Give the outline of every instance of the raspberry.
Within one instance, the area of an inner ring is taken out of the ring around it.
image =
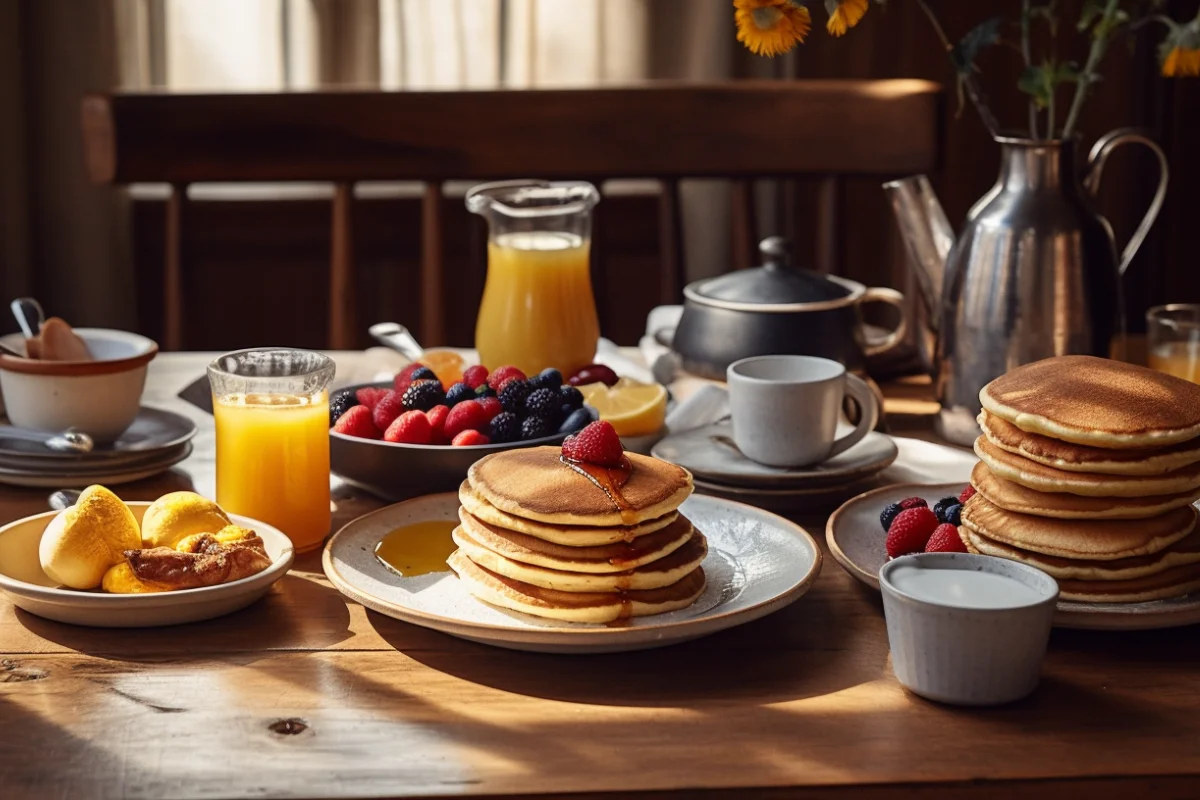
[[[357,405],[347,410],[336,422],[333,427],[333,431],[346,435],[369,439],[380,439],[380,433],[373,423],[371,410],[365,405]]]
[[[487,412],[489,420],[494,418],[504,410],[498,398],[490,396],[479,398],[477,402]]]
[[[928,507],[927,501],[920,497],[909,497],[900,501],[898,505],[904,510],[921,507]]]
[[[523,379],[509,379],[498,393],[500,403],[505,411],[520,415],[524,410],[524,404],[530,392],[528,385]]]
[[[393,421],[405,410],[402,400],[402,395],[389,390],[386,395],[377,402],[372,412],[375,426],[382,431],[386,431]]]
[[[475,393],[473,389],[465,383],[460,382],[452,385],[446,392],[446,404],[452,407],[462,402],[475,399]]]
[[[550,435],[555,432],[555,427],[547,417],[540,415],[530,415],[523,420],[521,424],[521,440],[527,440],[538,439]]]
[[[445,421],[444,428],[444,435],[452,440],[456,439],[458,434],[467,430],[482,431],[488,427],[489,419],[487,412],[478,402],[473,400],[460,403],[451,409]]]
[[[945,497],[935,503],[933,510],[940,522],[945,523],[950,521],[946,516],[946,512],[949,507],[955,505],[961,505],[959,500],[955,497]]]
[[[552,368],[548,368],[527,380],[534,390],[545,388],[551,389],[557,391],[559,387],[563,385],[563,378],[561,374],[557,369]]]
[[[466,369],[463,374],[463,382],[467,384],[471,389],[476,389],[486,384],[488,376],[488,369],[482,365],[474,365]]]
[[[464,430],[452,439],[452,446],[470,446],[485,445],[490,443],[489,437],[475,430]]]
[[[585,409],[579,408],[564,415],[565,419],[558,429],[558,433],[571,433],[582,429],[593,421],[590,413]]]
[[[931,535],[939,523],[933,512],[926,507],[914,507],[900,512],[891,523],[886,539],[886,549],[889,556],[893,558],[903,555],[923,551]]]
[[[520,439],[521,427],[520,419],[515,415],[509,412],[500,412],[489,422],[488,433],[490,440],[494,443],[508,443]]]
[[[359,403],[370,409],[374,408],[375,404],[391,390],[380,387],[365,387],[357,390],[356,397]]]
[[[964,553],[968,551],[959,534],[956,525],[944,523],[937,527],[929,538],[924,548],[925,552],[960,552]]]
[[[393,383],[393,390],[402,394],[413,381],[412,375],[416,371],[424,366],[419,362],[413,362],[402,369],[395,377]]]
[[[514,378],[524,381],[527,377],[521,370],[513,366],[501,366],[490,374],[487,379],[487,385],[498,392],[503,384],[510,379]]]
[[[562,445],[562,455],[569,460],[604,466],[619,466],[625,457],[619,436],[608,421],[596,421],[589,424],[578,433],[567,438]]]
[[[429,420],[422,411],[407,411],[396,418],[387,429],[383,437],[385,441],[396,443],[417,444],[430,444],[432,440],[432,430]]]
[[[524,405],[526,413],[532,415],[540,415],[550,419],[556,417],[559,410],[559,399],[555,390],[548,388],[540,388],[531,392],[526,399]]]
[[[404,393],[402,397],[404,409],[426,411],[436,406],[445,404],[446,397],[440,382],[435,379],[415,380]]]
[[[450,441],[444,432],[444,426],[450,410],[446,405],[438,405],[426,412],[426,416],[430,424],[432,433],[431,444],[445,444]]]
[[[351,391],[345,391],[335,395],[330,402],[330,426],[335,425],[337,420],[350,408],[360,403]]]
[[[968,485],[959,496],[958,499],[961,504],[965,504],[968,500],[976,494],[976,490],[972,485]]]
[[[559,401],[562,405],[574,410],[582,407],[584,400],[582,393],[576,387],[568,385],[560,386],[559,393]]]

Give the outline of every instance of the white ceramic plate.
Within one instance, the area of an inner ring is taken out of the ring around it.
[[[695,490],[701,494],[743,503],[781,514],[792,514],[830,510],[847,499],[879,484],[875,476],[869,476],[848,483],[801,489],[757,489],[708,483],[698,478],[694,479]]]
[[[930,506],[943,497],[960,494],[966,483],[946,484],[899,484],[871,491],[849,500],[830,517],[826,530],[826,540],[832,555],[853,577],[878,590],[878,571],[886,561],[885,538],[879,519],[884,507],[907,497],[918,496],[925,498]],[[1109,630],[1134,630],[1178,627],[1200,622],[1200,593],[1177,598],[1131,604],[1090,603],[1059,601],[1054,623],[1056,627]]]
[[[158,474],[183,461],[191,455],[193,446],[188,442],[149,461],[141,461],[130,464],[106,466],[75,470],[66,470],[56,467],[52,469],[23,470],[0,467],[0,483],[30,488],[82,488],[92,484],[115,485],[133,482]]]
[[[0,528],[0,588],[17,607],[35,615],[60,622],[96,627],[144,627],[179,624],[214,618],[245,607],[259,598],[289,570],[294,557],[292,542],[281,531],[260,521],[234,514],[228,515],[234,523],[258,533],[273,564],[256,575],[216,586],[149,594],[109,594],[97,591],[80,591],[61,588],[47,577],[40,567],[38,547],[43,531],[58,512],[51,511],[22,519]],[[128,506],[139,522],[150,502],[128,502]]]
[[[843,453],[822,463],[807,467],[790,469],[770,467],[753,461],[741,453],[734,442],[730,422],[724,421],[700,428],[669,435],[654,446],[652,452],[655,457],[683,466],[696,476],[714,484],[739,486],[756,489],[804,489],[852,482],[883,470],[895,461],[899,451],[890,436],[872,431],[864,439]],[[839,434],[845,435],[852,429],[847,425],[839,427]]]
[[[384,615],[474,641],[512,649],[560,653],[598,653],[646,649],[688,641],[765,616],[803,596],[818,575],[822,558],[820,548],[809,534],[800,527],[768,512],[722,499],[699,496],[690,497],[680,509],[709,540],[709,554],[703,564],[709,584],[701,597],[689,608],[650,617],[636,618],[623,627],[554,622],[496,608],[472,597],[451,571],[402,578],[385,568],[374,556],[375,545],[385,534],[400,527],[427,520],[456,520],[459,505],[457,493],[443,493],[409,500],[372,513],[351,522],[329,540],[323,554],[324,571],[336,588],[351,598]]]

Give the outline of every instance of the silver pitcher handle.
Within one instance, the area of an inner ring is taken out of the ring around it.
[[[1169,178],[1168,162],[1164,152],[1143,130],[1132,128],[1123,128],[1114,130],[1097,140],[1089,154],[1088,161],[1088,173],[1083,184],[1094,196],[1098,190],[1104,165],[1114,149],[1123,144],[1138,143],[1148,147],[1157,157],[1160,167],[1160,177],[1158,187],[1145,215],[1124,249],[1119,266],[1119,273],[1123,274],[1141,246],[1163,205]]]
[[[864,354],[869,357],[879,356],[897,346],[904,338],[908,329],[908,306],[902,293],[890,288],[880,287],[867,287],[862,297],[860,303],[879,302],[891,305],[898,310],[900,317],[897,327],[893,330],[880,342],[864,347]]]

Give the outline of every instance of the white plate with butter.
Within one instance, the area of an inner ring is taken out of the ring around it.
[[[207,587],[141,594],[111,594],[98,591],[82,591],[62,587],[47,576],[41,566],[38,549],[43,532],[59,512],[51,511],[15,521],[0,528],[0,588],[15,606],[40,617],[66,623],[95,627],[145,627],[180,624],[214,618],[243,608],[261,597],[278,580],[286,574],[294,558],[292,543],[283,532],[258,520],[234,514],[228,516],[234,524],[255,531],[261,538],[272,565],[260,572],[239,580]],[[140,524],[149,502],[127,502],[128,507]]]

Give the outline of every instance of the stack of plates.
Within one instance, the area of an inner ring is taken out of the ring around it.
[[[6,425],[0,425],[0,483],[26,487],[57,488],[81,487],[97,483],[109,485],[131,482],[154,475],[167,469],[188,457],[193,449],[190,441],[196,432],[196,425],[185,416],[162,410],[143,407],[131,427],[114,443],[97,446],[87,454],[63,453],[49,450],[40,443],[5,434],[14,429]]]
[[[872,431],[860,442],[843,453],[820,464],[802,468],[784,469],[762,465],[744,456],[733,441],[730,423],[726,421],[671,435],[660,441],[651,452],[656,457],[680,465],[692,472],[696,490],[701,493],[738,501],[775,511],[788,512],[815,511],[830,507],[871,487],[877,475],[896,460],[899,450],[891,437]],[[837,432],[842,436],[848,428]]]

